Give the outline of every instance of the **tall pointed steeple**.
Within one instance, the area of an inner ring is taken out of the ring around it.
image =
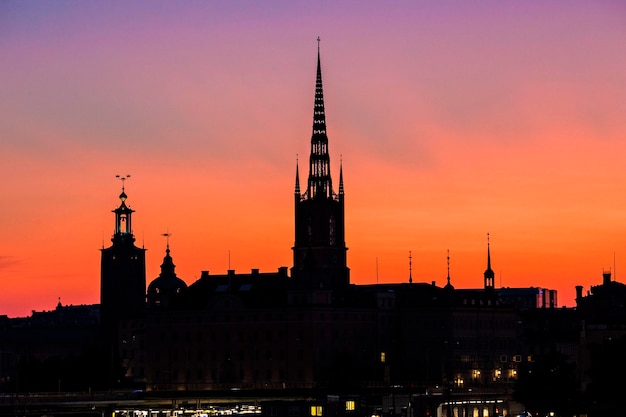
[[[328,140],[326,126],[325,109],[323,91],[320,52],[320,39],[318,36],[317,74],[316,81],[311,148],[309,167],[309,171],[308,186],[306,192],[306,198],[332,198],[333,194],[332,183],[330,172],[330,160],[328,150]]]
[[[490,241],[489,239],[490,237],[488,232],[487,237],[488,241],[487,262],[487,268],[484,273],[484,290],[494,290],[494,284],[495,274],[491,267],[490,248]]]
[[[299,200],[300,198],[300,189],[299,170],[298,157],[296,157],[296,165],[295,184],[295,191],[296,199]]]
[[[340,168],[339,185],[339,189],[338,194],[340,198],[343,198],[344,194],[343,172],[342,163],[342,158],[340,158]]]
[[[331,177],[322,80],[320,53],[320,41],[318,37],[317,65],[311,146],[309,161],[309,173],[306,190],[300,195],[299,172],[298,164],[296,168],[295,206],[295,243],[293,248],[294,260],[292,275],[301,285],[314,288],[340,288],[349,284],[349,269],[347,265],[344,226],[344,196],[342,167],[340,171],[340,180],[339,193],[334,192]]]

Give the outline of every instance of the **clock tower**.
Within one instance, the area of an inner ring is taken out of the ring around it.
[[[301,285],[314,289],[337,289],[345,287],[349,284],[349,269],[347,265],[347,248],[345,244],[344,199],[343,175],[341,164],[338,193],[333,190],[329,156],[320,60],[319,37],[318,40],[317,71],[315,94],[311,148],[309,160],[309,173],[306,190],[301,194],[298,165],[296,168],[295,205],[295,243],[292,249],[294,260],[291,274],[295,281]]]

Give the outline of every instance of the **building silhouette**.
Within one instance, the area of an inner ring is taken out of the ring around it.
[[[115,215],[115,225],[111,247],[101,249],[101,280],[100,303],[101,325],[105,331],[114,335],[118,324],[121,320],[142,317],[145,309],[146,291],[146,276],[145,249],[135,246],[135,238],[132,228],[132,215],[134,211],[126,203],[127,197],[123,184],[122,191],[119,197],[121,204],[112,211]],[[125,176],[121,182],[124,184]]]
[[[309,161],[309,172],[306,190],[301,195],[298,166],[296,167],[295,198],[295,241],[293,249],[293,265],[290,276],[303,287],[314,289],[343,289],[350,283],[349,270],[347,263],[347,248],[345,242],[344,197],[343,173],[340,167],[340,172],[338,193],[334,192],[330,167],[330,162],[323,91],[319,44],[318,42],[317,69],[311,147]]]
[[[267,272],[228,270],[225,275],[202,271],[199,279],[188,285],[176,275],[173,253],[168,237],[160,274],[146,286],[146,249],[136,246],[131,222],[133,214],[123,182],[119,205],[114,210],[114,230],[111,247],[101,249],[101,301],[99,306],[63,306],[22,319],[0,318],[0,387],[16,391],[25,389],[25,375],[36,375],[30,364],[78,354],[97,344],[104,348],[80,363],[102,363],[110,371],[101,384],[111,388],[139,388],[149,393],[176,392],[295,392],[322,393],[330,403],[318,403],[327,409],[321,415],[435,415],[511,415],[522,410],[514,394],[519,381],[540,372],[541,359],[557,354],[566,366],[574,366],[580,391],[606,400],[611,366],[626,343],[626,287],[604,274],[602,284],[591,288],[586,297],[577,286],[577,308],[558,308],[556,291],[543,288],[496,288],[488,234],[483,275],[477,274],[478,288],[454,288],[448,251],[446,285],[414,282],[411,272],[406,283],[358,285],[351,282],[346,247],[343,168],[340,162],[337,191],[333,187],[323,91],[320,52],[318,43],[313,122],[306,188],[301,190],[298,162],[295,175],[293,264]],[[270,402],[263,412],[270,416],[304,416],[310,403],[290,403],[287,410],[281,402]],[[41,390],[49,390],[54,381],[44,381]],[[346,407],[336,405],[339,397]]]
[[[298,163],[295,176],[293,265],[265,273],[255,269],[245,273],[230,270],[218,276],[203,270],[200,279],[188,286],[174,274],[174,263],[168,242],[160,275],[148,285],[145,316],[137,311],[117,314],[119,328],[118,348],[126,378],[142,385],[149,391],[178,391],[287,389],[346,390],[387,390],[391,387],[404,387],[404,393],[439,395],[438,399],[466,398],[470,391],[490,399],[493,413],[497,399],[507,407],[519,365],[530,357],[523,343],[519,304],[503,301],[494,285],[490,244],[488,240],[482,289],[455,289],[450,279],[449,256],[447,283],[441,288],[432,283],[413,283],[358,285],[351,283],[345,238],[344,184],[341,164],[337,191],[333,188],[323,91],[320,52],[318,46],[313,123],[306,189],[301,190]],[[526,305],[536,302],[536,295],[508,289],[509,296]],[[134,274],[118,278],[140,283]],[[428,407],[425,398],[420,407]],[[104,305],[103,311],[115,310]]]

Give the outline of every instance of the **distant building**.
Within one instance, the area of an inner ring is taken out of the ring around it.
[[[576,298],[577,310],[580,320],[580,344],[579,348],[580,356],[579,377],[582,390],[592,389],[607,394],[606,400],[613,400],[618,397],[614,391],[618,388],[611,383],[612,377],[626,373],[626,367],[621,359],[626,345],[626,285],[612,279],[611,272],[605,270],[602,275],[602,283],[591,287],[585,296],[581,286],[576,286]]]

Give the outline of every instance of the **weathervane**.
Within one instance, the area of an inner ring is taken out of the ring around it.
[[[169,249],[169,238],[171,235],[171,234],[168,229],[168,232],[161,234],[161,236],[166,237],[166,241],[167,249]]]

